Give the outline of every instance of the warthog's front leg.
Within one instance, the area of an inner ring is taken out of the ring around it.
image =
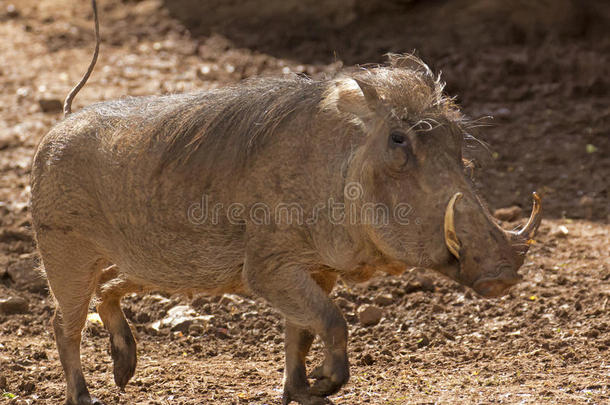
[[[322,404],[329,403],[323,398],[311,397],[310,387],[307,379],[305,363],[306,357],[315,338],[315,335],[309,331],[287,321],[285,335],[285,356],[284,389],[282,403],[286,405],[293,401],[313,404],[317,403]],[[335,274],[322,272],[312,274],[312,277],[319,286],[323,289],[326,294],[330,293],[336,281],[337,276]]]
[[[284,388],[282,400],[282,405],[287,405],[292,401],[296,401],[303,404],[316,404],[315,400],[320,404],[326,404],[327,402],[323,397],[312,398],[306,372],[305,361],[306,356],[315,338],[314,334],[287,321],[285,335],[285,359],[284,382]]]
[[[284,315],[287,321],[287,358],[286,371],[292,380],[288,380],[291,392],[285,393],[283,401],[296,400],[302,404],[324,404],[323,398],[336,392],[349,380],[349,367],[347,355],[347,325],[339,309],[329,298],[326,293],[314,280],[305,268],[295,263],[294,258],[287,256],[285,252],[279,253],[270,252],[259,246],[255,248],[249,243],[244,270],[244,279],[252,291],[264,298]],[[323,368],[325,372],[317,374],[317,380],[311,388],[307,387],[303,362],[313,335],[319,335],[324,343],[326,355]]]

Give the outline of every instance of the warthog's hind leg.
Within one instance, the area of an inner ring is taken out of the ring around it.
[[[43,234],[38,234],[38,244],[48,281],[56,302],[56,308],[52,322],[59,355],[66,379],[66,405],[81,405],[102,404],[98,400],[90,396],[82,370],[80,358],[80,351],[81,333],[86,321],[89,304],[94,291],[98,275],[105,262],[94,249],[91,245],[79,239],[68,237],[62,232],[47,231]]]
[[[100,301],[97,306],[97,310],[104,325],[110,335],[111,353],[113,361],[113,369],[115,382],[119,388],[123,389],[134,374],[137,362],[136,347],[136,342],[122,310],[120,306],[120,300],[124,294],[143,291],[143,288],[139,285],[121,277],[115,265],[113,267],[106,269],[101,278],[97,291]]]

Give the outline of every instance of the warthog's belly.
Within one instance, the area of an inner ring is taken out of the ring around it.
[[[186,235],[174,234],[166,234],[161,237],[159,235],[126,240],[122,247],[111,253],[113,257],[112,261],[118,266],[121,273],[126,274],[129,278],[142,284],[170,291],[185,291],[214,293],[237,292],[242,289],[242,280],[241,276],[244,255],[241,241],[237,240],[224,245],[217,245],[204,240],[194,244]]]

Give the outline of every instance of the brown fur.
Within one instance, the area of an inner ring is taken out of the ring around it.
[[[434,268],[468,286],[482,280],[510,285],[520,264],[508,237],[493,221],[464,176],[461,155],[464,120],[450,98],[444,97],[439,79],[416,57],[391,55],[389,65],[359,70],[319,82],[299,77],[253,79],[232,87],[194,94],[131,98],[96,104],[69,116],[46,135],[37,149],[32,171],[32,218],[44,267],[57,304],[56,338],[67,381],[68,403],[79,404],[90,401],[80,366],[79,351],[80,335],[92,295],[97,291],[100,315],[110,333],[116,384],[124,386],[135,371],[135,341],[118,303],[123,293],[154,288],[177,292],[248,292],[264,298],[285,316],[287,321],[285,403],[293,399],[303,404],[319,404],[348,381],[347,327],[341,312],[327,296],[337,277],[363,281],[379,269],[393,275],[410,266]],[[394,209],[408,202],[407,218],[390,217],[382,224],[348,220],[334,222],[330,211],[320,211],[313,221],[259,223],[248,213],[255,206],[276,207],[292,202],[309,214],[321,203],[343,203],[345,209],[360,209],[370,202]],[[452,257],[444,244],[443,215],[448,199],[458,191],[465,195],[456,211],[456,230],[463,242],[461,264]],[[188,214],[205,197],[207,202],[228,208],[236,202],[244,209],[229,217],[226,211],[214,219],[195,221]],[[325,359],[312,375],[316,381],[310,386],[305,373],[304,359],[314,336],[320,336],[325,346]],[[359,185],[360,191],[353,197],[345,192],[349,185]],[[396,132],[405,139],[401,145],[394,142]]]

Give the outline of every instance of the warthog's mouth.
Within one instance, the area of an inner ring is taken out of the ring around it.
[[[510,288],[522,280],[522,276],[514,273],[514,275],[508,276],[502,276],[495,278],[483,278],[475,281],[472,287],[475,292],[484,297],[496,297],[504,295],[508,292]]]
[[[504,268],[495,275],[486,275],[474,281],[463,280],[461,265],[459,260],[451,254],[446,264],[442,266],[443,270],[442,272],[461,284],[465,285],[473,289],[479,295],[483,297],[489,298],[501,296],[507,294],[510,288],[521,281],[523,278],[512,269]]]
[[[495,297],[503,295],[523,278],[517,273],[515,268],[501,265],[497,268],[497,272],[482,273],[479,279],[473,280],[463,275],[478,273],[473,271],[465,272],[462,266],[470,260],[464,258],[468,256],[458,237],[454,221],[456,204],[462,199],[462,193],[456,192],[451,198],[446,206],[444,220],[444,230],[445,242],[450,257],[445,268],[445,273],[459,282],[470,287],[483,297]],[[531,215],[526,225],[518,232],[505,232],[512,244],[514,252],[522,257],[527,253],[530,243],[540,225],[542,208],[540,196],[533,192],[533,206]],[[482,270],[480,269],[468,269],[472,270]]]

